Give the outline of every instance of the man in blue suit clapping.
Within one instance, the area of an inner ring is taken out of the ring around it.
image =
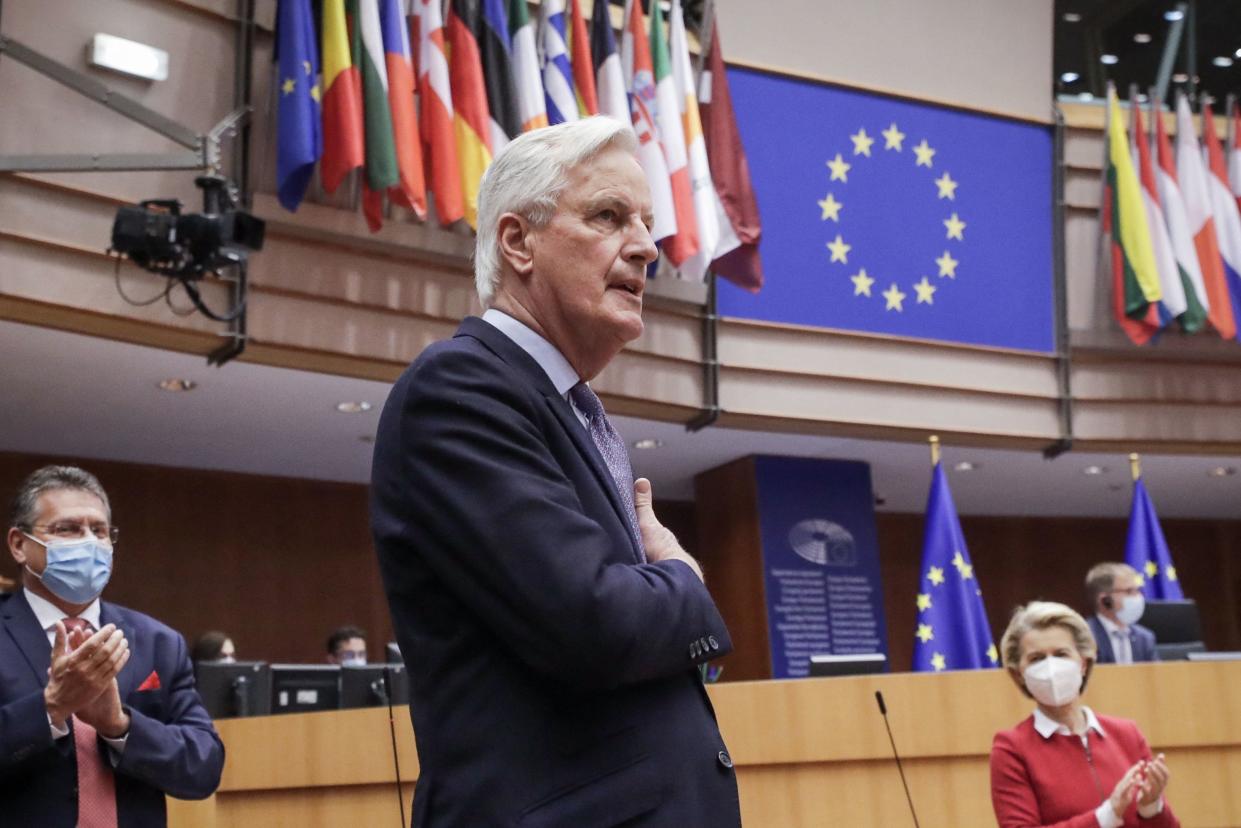
[[[143,614],[99,599],[112,573],[113,548],[118,536],[105,491],[93,475],[72,466],[47,466],[33,473],[21,485],[12,506],[6,540],[10,554],[22,570],[22,589],[0,599],[0,821],[7,825],[94,828],[153,828],[166,825],[165,795],[188,799],[205,798],[216,790],[222,771],[225,750],[197,693],[184,638],[174,630]]]

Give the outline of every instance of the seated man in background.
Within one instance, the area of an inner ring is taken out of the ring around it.
[[[202,634],[194,643],[191,655],[192,661],[196,664],[201,662],[214,663],[235,663],[235,646],[231,638],[227,633],[217,630],[212,630]]]
[[[1155,635],[1152,631],[1137,624],[1145,609],[1145,602],[1140,585],[1139,575],[1132,567],[1122,563],[1100,563],[1092,568],[1087,575],[1085,583],[1088,603],[1095,613],[1088,622],[1098,646],[1097,663],[1114,663],[1125,664],[1158,660]]]
[[[366,635],[365,631],[358,627],[349,625],[337,628],[328,636],[326,648],[327,652],[326,659],[329,663],[337,664],[343,666],[362,666],[368,663]]]
[[[6,538],[8,550],[22,570],[22,590],[0,598],[0,817],[4,825],[136,828],[166,825],[165,794],[184,799],[206,798],[218,787],[224,760],[224,748],[196,691],[186,643],[181,635],[153,618],[98,598],[111,576],[117,529],[112,524],[108,498],[95,476],[72,466],[47,466],[33,473],[22,484],[14,499]]]

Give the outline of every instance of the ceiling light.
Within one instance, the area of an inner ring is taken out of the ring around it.
[[[1113,54],[1107,53],[1100,56],[1100,62],[1106,65],[1116,65],[1119,61],[1119,57]]]
[[[663,447],[663,441],[656,438],[646,438],[637,440],[633,444],[633,448],[642,450],[655,449]]]
[[[1080,76],[1079,73],[1070,71],[1062,73],[1061,77],[1061,81],[1065,83],[1072,83],[1078,80]]]
[[[1233,63],[1233,58],[1226,56],[1218,56],[1212,59],[1212,64],[1217,67],[1224,68],[1230,67]]]
[[[1081,13],[1071,12],[1067,12],[1062,15],[1062,21],[1069,23],[1076,23],[1081,21],[1082,17]]]
[[[1133,37],[1134,42],[1140,44],[1146,44],[1151,42],[1152,36],[1147,33],[1135,33]]]
[[[955,471],[963,472],[967,472],[975,470],[979,468],[979,464],[969,461],[961,461],[956,463],[953,467]]]
[[[1165,12],[1163,16],[1166,21],[1173,22],[1183,20],[1184,14],[1180,9],[1174,9]]]
[[[1234,52],[1234,57],[1241,58],[1241,47]]]
[[[343,413],[361,413],[369,411],[372,407],[371,403],[364,401],[344,401],[336,404],[336,411]]]
[[[1083,469],[1083,473],[1089,476],[1096,476],[1104,474],[1109,470],[1106,467],[1097,465],[1089,465]]]
[[[1221,478],[1224,477],[1233,476],[1237,474],[1237,469],[1234,467],[1229,467],[1217,466],[1208,471],[1208,476]]]
[[[1187,74],[1182,72],[1172,74],[1171,80],[1176,83],[1183,83],[1187,82],[1189,78]]]
[[[191,391],[197,388],[197,383],[191,380],[179,378],[168,378],[158,382],[157,387],[164,391],[175,392],[186,392]]]

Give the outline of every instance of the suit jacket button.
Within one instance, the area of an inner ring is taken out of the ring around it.
[[[718,650],[720,646],[717,639],[713,635],[709,635],[708,640],[709,646],[712,651]]]
[[[717,753],[717,758],[720,764],[725,768],[733,768],[733,762],[727,751],[722,750]]]

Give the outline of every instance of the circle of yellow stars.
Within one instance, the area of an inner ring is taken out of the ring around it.
[[[934,587],[942,586],[946,581],[945,570],[941,567],[931,565],[925,575],[932,588],[926,592],[919,593],[916,598],[917,610],[920,615],[934,607],[932,593]],[[962,553],[957,549],[951,562],[961,580],[965,581],[974,579],[972,565],[966,562]],[[924,645],[934,640],[934,630],[932,624],[919,622],[915,635]],[[931,664],[936,673],[947,669],[948,665],[943,653],[932,651]],[[993,642],[985,654],[993,666],[999,664],[998,650]],[[1151,563],[1146,568],[1149,573]]]
[[[309,84],[309,95],[315,102],[320,102],[321,94],[317,79],[313,77],[313,70],[310,61],[302,61],[304,72]],[[293,93],[297,90],[298,83],[296,79],[292,77],[285,77],[281,83],[281,91],[283,95],[289,95]]]
[[[967,225],[955,210],[943,221],[946,245],[942,255],[934,260],[937,270],[937,279],[955,279],[959,260],[952,255],[946,242],[963,242]],[[829,188],[834,181],[846,185],[853,165],[839,152],[825,163],[829,171]],[[853,145],[852,158],[873,158],[872,148],[879,140],[867,133],[864,126],[849,137]],[[825,197],[817,202],[821,212],[821,220],[839,223],[844,204],[830,188]],[[879,134],[883,137],[883,151],[902,153],[907,135],[893,122]],[[885,311],[903,312],[908,294],[900,289],[895,280],[879,294],[885,299]],[[915,305],[933,305],[938,286],[924,274],[919,281],[910,285],[916,294]],[[847,264],[852,247],[838,231],[834,239],[826,244],[831,263]],[[854,286],[854,296],[872,297],[876,278],[862,268],[849,277]],[[911,146],[916,167],[933,168],[936,151],[923,137],[918,144]],[[946,170],[935,181],[938,199],[953,201],[959,184]]]

